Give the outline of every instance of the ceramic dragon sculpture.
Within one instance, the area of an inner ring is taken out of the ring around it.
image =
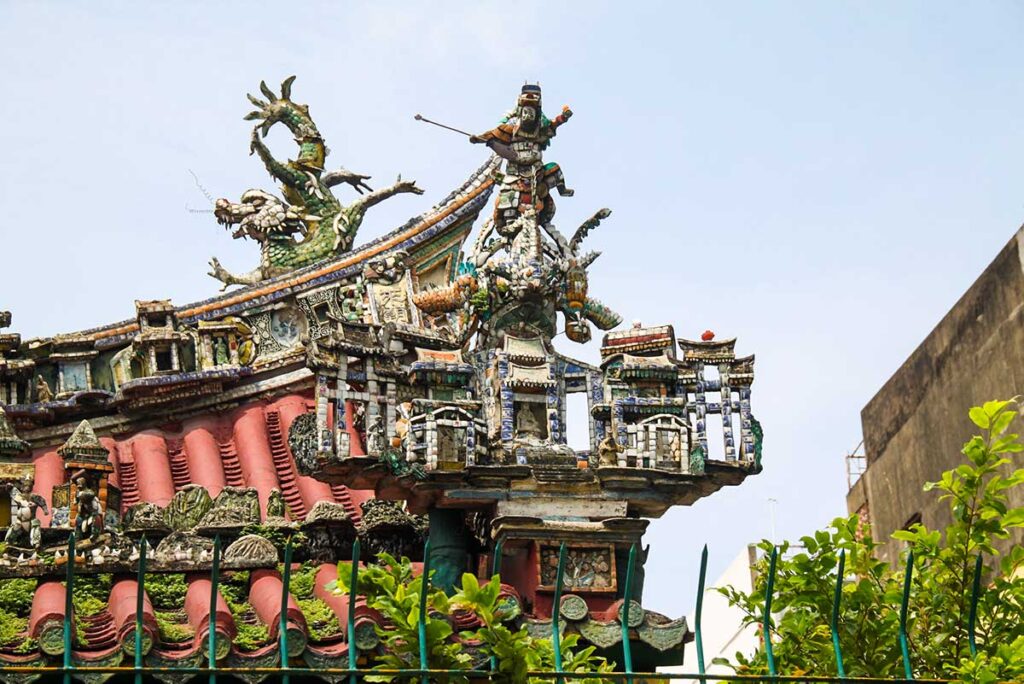
[[[221,198],[216,201],[214,213],[219,223],[232,230],[232,238],[252,238],[261,245],[260,265],[249,273],[235,274],[225,269],[216,258],[212,258],[210,275],[223,283],[223,290],[232,285],[253,285],[267,279],[342,253],[350,249],[367,209],[399,193],[423,194],[414,181],[399,180],[391,186],[373,191],[366,183],[369,177],[343,169],[327,172],[323,167],[329,150],[310,116],[308,106],[291,101],[291,87],[295,77],[291,76],[282,83],[280,97],[263,82],[259,83],[264,99],[247,95],[256,109],[244,118],[257,121],[252,133],[250,152],[259,156],[271,176],[279,182],[283,200],[268,192],[252,189],[245,192],[237,204]],[[297,158],[284,163],[274,158],[262,139],[279,122],[290,130],[299,148]],[[361,196],[345,206],[333,193],[332,187],[343,183],[351,185]]]
[[[414,295],[415,305],[428,316],[462,311],[467,322],[462,328],[466,335],[486,331],[486,322],[506,311],[528,302],[548,302],[539,307],[531,307],[534,313],[551,307],[549,313],[561,312],[565,321],[565,333],[570,340],[583,344],[591,339],[590,322],[603,330],[610,330],[621,323],[622,317],[588,294],[589,280],[587,270],[601,252],[581,253],[580,246],[589,233],[611,214],[610,209],[601,209],[583,223],[568,240],[554,225],[538,223],[534,211],[528,211],[506,227],[505,234],[497,234],[492,221],[483,228],[467,261],[462,264],[459,277],[447,287],[427,289]]]

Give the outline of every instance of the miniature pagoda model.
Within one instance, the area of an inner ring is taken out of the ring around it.
[[[35,582],[18,641],[0,645],[0,661],[58,665],[63,657],[64,573],[67,562],[105,591],[91,611],[76,604],[72,660],[75,665],[133,663],[138,560],[144,537],[158,592],[146,580],[144,662],[154,666],[202,666],[206,661],[213,538],[222,538],[223,604],[215,621],[218,663],[237,667],[277,665],[282,585],[278,565],[287,535],[305,535],[294,559],[316,577],[286,613],[291,666],[347,668],[350,638],[364,653],[377,647],[372,611],[361,610],[356,635],[345,634],[348,599],[325,590],[338,561],[349,559],[356,538],[364,549],[421,558],[429,533],[434,584],[448,591],[465,571],[488,577],[499,543],[501,582],[523,610],[517,619],[539,636],[550,636],[559,545],[568,545],[561,615],[565,628],[615,661],[621,654],[620,608],[629,600],[629,638],[637,671],[682,662],[683,644],[692,637],[685,622],[652,612],[642,599],[642,567],[630,597],[623,586],[627,557],[652,519],[760,471],[760,427],[750,412],[753,357],[736,358],[733,340],[677,340],[671,325],[621,327],[622,317],[589,295],[588,268],[600,254],[582,250],[583,242],[612,212],[602,208],[569,235],[554,227],[555,195],[572,196],[560,168],[542,155],[571,110],[546,118],[538,86],[524,86],[515,107],[496,128],[470,138],[495,152],[467,181],[430,210],[372,242],[354,248],[357,231],[370,207],[397,194],[423,192],[410,180],[372,191],[364,175],[326,169],[327,148],[305,105],[293,103],[289,78],[278,95],[262,83],[250,145],[280,186],[280,195],[249,189],[238,202],[216,201],[217,222],[260,245],[260,264],[248,273],[234,274],[213,259],[211,275],[233,291],[187,306],[139,300],[134,318],[87,331],[24,342],[16,335],[0,334],[0,515],[8,529],[0,579]],[[568,357],[551,344],[557,334],[585,344],[595,327],[604,332],[598,366]],[[261,139],[277,123],[289,128],[299,147],[295,160],[276,160]],[[566,421],[589,420],[589,451],[567,446]],[[567,396],[585,395],[588,417],[569,415]],[[722,427],[721,454],[709,446],[708,416]],[[343,183],[360,193],[346,206],[334,192]],[[0,668],[0,681],[32,679]],[[70,532],[78,539],[74,558],[67,553]]]

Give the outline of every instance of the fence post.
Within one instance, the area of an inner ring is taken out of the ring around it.
[[[832,641],[836,660],[837,672],[838,677],[843,678],[846,676],[844,666],[838,630],[838,620],[844,580],[845,562],[845,550],[841,550],[839,559],[830,626],[832,635]]]
[[[765,593],[765,604],[763,618],[763,635],[768,669],[771,676],[775,677],[777,673],[770,631],[771,609],[777,562],[778,548],[773,545],[772,552],[770,559],[769,571]]]
[[[697,597],[695,613],[695,645],[698,669],[699,674],[706,675],[702,636],[702,607],[705,588],[708,554],[708,548],[706,543],[702,551],[698,584]]]
[[[497,540],[494,549],[492,563],[492,576],[498,576],[500,582],[503,547],[504,538]],[[490,666],[492,672],[496,672],[498,668],[496,656],[492,655],[490,658]]]
[[[76,543],[75,534],[72,530],[68,539],[68,547],[66,579],[65,613],[63,627],[63,640],[64,644],[63,663],[64,670],[63,679],[64,684],[72,684],[72,629],[74,570],[76,551]]]
[[[910,660],[907,636],[906,624],[909,600],[913,571],[913,565],[914,555],[912,549],[908,554],[904,580],[903,592],[900,611],[899,634],[899,640],[903,662],[905,675],[905,680],[913,680],[913,675]]]
[[[281,610],[279,620],[279,646],[281,662],[281,668],[283,670],[282,683],[290,684],[290,676],[287,672],[289,665],[287,629],[288,614],[287,616],[290,585],[292,554],[292,541],[289,537],[284,552],[284,563],[282,575],[282,593]]]
[[[134,679],[135,684],[143,684],[143,678],[141,671],[143,664],[142,646],[143,626],[143,617],[145,590],[145,580],[147,545],[147,537],[143,536],[140,542],[140,550],[137,580],[136,613],[135,618],[135,652],[134,665],[136,672]]]
[[[977,656],[976,631],[977,608],[980,595],[980,587],[982,564],[982,554],[979,552],[976,559],[973,577],[971,600],[969,615],[969,645],[972,658]]]
[[[430,539],[428,535],[424,547],[424,553],[423,570],[421,578],[421,587],[419,601],[418,632],[420,669],[426,671],[429,665],[428,661],[426,623],[427,597],[430,585]],[[420,675],[422,684],[428,684],[429,678],[425,673]]]
[[[496,544],[494,550],[492,564],[492,575],[498,575],[500,579],[502,561],[503,547],[504,539],[500,539]]]
[[[629,638],[629,615],[632,593],[636,552],[636,543],[632,543],[628,558],[624,592],[624,598],[620,614],[624,668],[626,675],[626,681],[632,682],[633,666],[632,662],[631,645]]]
[[[560,602],[564,576],[564,572],[567,555],[567,548],[564,541],[560,546],[552,611],[552,638],[556,673],[561,673],[563,668],[559,622],[560,618]],[[558,676],[555,681],[560,683],[564,681],[562,677]]]
[[[357,668],[358,650],[355,637],[355,622],[356,600],[358,592],[358,574],[360,554],[360,543],[357,537],[353,544],[352,553],[351,583],[350,587],[347,624],[349,679],[350,684],[356,684],[359,676],[354,672]]]
[[[219,578],[221,547],[221,539],[219,533],[214,540],[212,565],[211,570],[211,591],[208,630],[208,666],[210,670],[208,680],[210,684],[215,684],[217,676],[216,671],[216,614]]]

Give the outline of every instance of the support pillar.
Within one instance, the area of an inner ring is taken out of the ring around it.
[[[430,508],[429,513],[429,531],[431,554],[431,566],[434,571],[432,585],[452,595],[457,584],[461,585],[461,575],[467,571],[468,537],[464,522],[464,511],[457,509]]]

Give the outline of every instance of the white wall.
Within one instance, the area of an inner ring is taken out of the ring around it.
[[[705,588],[702,629],[705,661],[707,672],[725,674],[733,672],[730,668],[720,665],[711,665],[712,660],[718,657],[732,659],[737,651],[750,655],[755,651],[760,642],[759,629],[753,625],[742,627],[743,612],[739,608],[731,607],[725,597],[715,591],[719,587],[732,586],[747,593],[752,590],[751,564],[754,558],[754,546],[742,549],[719,578],[711,585]],[[667,672],[697,673],[698,669],[695,642],[690,642],[685,646],[683,667],[661,668]],[[694,615],[687,615],[689,629],[694,629]]]

